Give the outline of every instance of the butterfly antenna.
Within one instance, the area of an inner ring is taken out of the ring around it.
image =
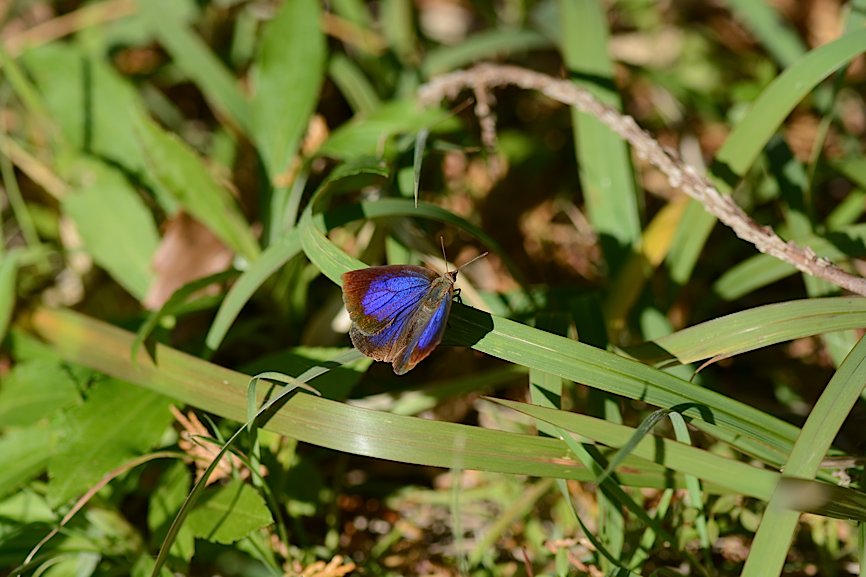
[[[469,261],[459,266],[457,270],[459,270],[480,259],[488,255],[489,253],[490,252],[486,251],[485,252],[473,258]]]
[[[445,264],[446,272],[450,272],[448,270],[448,263],[445,249],[444,244],[444,237],[440,235],[440,242],[442,250],[443,258]]]

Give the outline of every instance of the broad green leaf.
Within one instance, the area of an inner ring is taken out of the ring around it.
[[[59,125],[67,142],[75,149],[109,161],[146,180],[147,174],[143,155],[130,124],[131,120],[144,115],[144,106],[134,89],[112,68],[103,61],[92,57],[73,43],[52,43],[26,52],[22,57],[23,65],[33,76],[53,121]]]
[[[188,516],[187,523],[194,536],[213,542],[229,544],[244,538],[253,531],[268,525],[274,521],[262,497],[249,485],[238,479],[224,486],[209,489],[204,492],[198,504]]]
[[[137,0],[138,6],[151,31],[170,55],[178,68],[194,82],[217,112],[226,117],[246,134],[251,134],[251,118],[250,107],[243,94],[235,77],[219,60],[211,49],[184,21],[184,13],[172,8],[173,0]]]
[[[326,50],[325,37],[320,27],[321,7],[318,0],[293,0],[282,4],[273,19],[267,23],[262,34],[262,42],[253,72],[254,99],[253,105],[254,137],[271,181],[276,184],[288,169],[298,151],[300,140],[304,136],[310,116],[314,112],[325,73]]]
[[[230,248],[249,260],[253,260],[259,255],[259,248],[250,228],[230,192],[217,181],[197,154],[174,134],[165,131],[149,119],[143,119],[135,128],[146,155],[153,175],[187,212],[207,227]]]
[[[96,385],[89,390],[85,403],[69,412],[64,426],[60,432],[61,441],[49,467],[49,498],[53,504],[58,505],[84,492],[114,468],[154,447],[172,419],[168,409],[169,399],[126,382],[110,379]]]
[[[97,264],[108,272],[115,281],[139,300],[144,298],[152,281],[153,273],[151,262],[159,241],[158,234],[152,215],[134,188],[120,172],[98,161],[89,161],[82,158],[75,166],[73,179],[77,184],[76,189],[63,199],[63,210],[74,222],[88,252]]]
[[[34,478],[43,474],[56,448],[58,442],[56,431],[45,422],[28,427],[8,430],[0,439],[0,497],[15,491]]]
[[[434,108],[421,109],[414,101],[393,101],[382,105],[369,115],[356,116],[353,120],[334,131],[323,145],[318,149],[318,154],[343,159],[376,156],[380,156],[384,146],[390,137],[403,134],[413,134],[421,129],[428,128],[435,132],[451,128],[453,124],[448,115],[441,110]]]
[[[36,360],[22,363],[15,366],[12,371],[0,380],[0,427],[29,425],[52,416],[59,410],[76,404],[80,400],[76,384],[68,370],[56,362]]]
[[[23,490],[11,495],[7,498],[0,501],[0,518],[7,521],[13,521],[17,523],[31,523],[50,524],[56,522],[57,518],[56,514],[43,497],[35,492],[27,490]]]

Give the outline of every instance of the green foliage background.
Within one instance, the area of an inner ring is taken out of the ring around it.
[[[571,0],[477,2],[168,0],[32,1],[4,4],[2,39],[2,248],[0,267],[0,566],[14,574],[53,575],[428,575],[654,575],[682,571],[697,575],[855,574],[866,565],[862,453],[866,303],[754,250],[662,178],[598,120],[515,87],[495,92],[496,144],[489,148],[468,91],[436,106],[419,106],[418,89],[434,77],[481,62],[498,60],[571,80],[637,122],[707,175],[760,223],[852,271],[863,270],[866,188],[862,2],[819,1],[782,7],[752,0],[706,4]],[[341,273],[370,264],[437,262],[439,237],[458,264],[488,249],[491,255],[460,272],[464,304],[455,304],[443,346],[404,378],[350,350],[339,287]],[[282,391],[288,396],[231,445],[232,457],[194,502],[189,498],[198,475],[261,403]],[[288,386],[249,381],[264,371],[284,373]],[[187,426],[172,406],[198,414],[202,428]]]

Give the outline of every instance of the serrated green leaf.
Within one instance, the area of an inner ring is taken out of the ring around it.
[[[58,410],[75,404],[80,400],[76,384],[67,370],[56,362],[36,360],[16,365],[10,373],[0,380],[0,427],[29,425],[50,416]]]
[[[171,421],[171,415],[168,409],[169,399],[126,382],[110,379],[91,387],[85,403],[69,412],[64,426],[60,431],[61,442],[49,466],[49,498],[53,504],[58,505],[85,491],[114,468],[154,447]]]
[[[203,494],[199,503],[188,516],[187,523],[191,531],[196,537],[219,543],[230,544],[245,537],[255,530],[266,526],[274,521],[262,497],[249,485],[237,480],[223,487],[208,490]]]

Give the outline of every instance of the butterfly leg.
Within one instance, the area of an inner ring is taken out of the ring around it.
[[[461,290],[460,288],[456,288],[453,293],[453,297],[458,303],[463,304],[462,301],[461,294]]]

